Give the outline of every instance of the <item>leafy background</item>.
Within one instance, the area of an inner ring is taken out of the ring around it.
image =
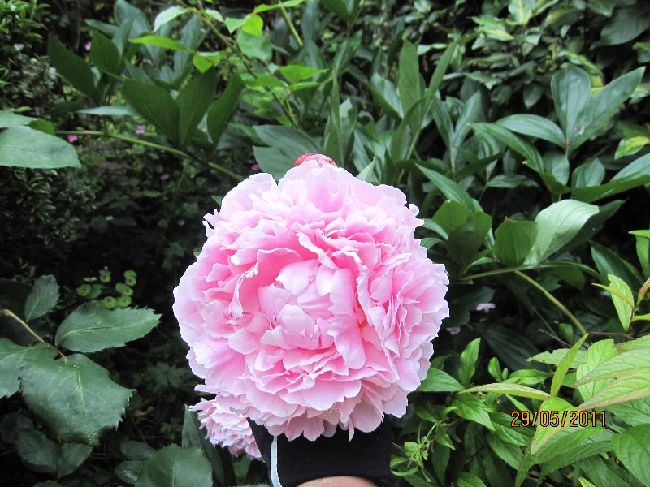
[[[0,1],[0,411],[0,456],[6,485],[241,485],[267,482],[263,466],[209,445],[188,406],[198,400],[171,308],[171,291],[202,242],[202,219],[241,178],[261,170],[280,178],[298,154],[321,151],[367,182],[397,185],[418,208],[425,222],[417,234],[433,260],[448,266],[450,315],[435,343],[436,350],[428,377],[411,397],[406,417],[390,420],[396,434],[391,468],[404,486],[605,485],[650,485],[650,343],[648,331],[650,167],[649,82],[643,66],[650,60],[650,6],[644,0],[545,0],[439,1],[290,0],[276,3],[190,1],[186,3],[33,1]],[[520,417],[513,428],[513,411],[531,411]]]

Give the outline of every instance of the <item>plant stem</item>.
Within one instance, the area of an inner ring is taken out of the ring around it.
[[[562,267],[568,264],[561,263],[557,262],[557,263],[542,264],[523,266],[519,266],[511,268],[505,268],[495,269],[480,273],[470,275],[460,278],[461,281],[470,281],[481,278],[511,273],[524,270],[547,269]],[[598,274],[590,270],[580,268],[585,272],[590,274],[596,277],[600,276]]]
[[[56,347],[52,345],[47,342],[34,331],[29,325],[10,310],[5,308],[0,310],[0,315],[8,316],[19,323],[20,325],[24,327],[27,332],[37,340],[42,343],[46,344],[53,347],[58,353],[62,357],[66,360],[66,356]]]
[[[569,318],[570,321],[580,330],[582,334],[588,334],[587,330],[583,326],[573,313],[572,313],[558,300],[542,286],[533,279],[528,276],[520,271],[515,269],[514,274],[527,282],[541,292],[552,303]]]
[[[287,24],[290,32],[296,41],[299,47],[303,47],[303,42],[301,38],[296,30],[294,25],[285,8],[283,5],[280,5],[280,9],[284,19]]]

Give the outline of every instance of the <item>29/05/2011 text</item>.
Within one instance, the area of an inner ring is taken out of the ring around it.
[[[512,420],[511,427],[515,428],[524,427],[534,427],[538,426],[547,427],[587,427],[606,426],[606,411],[557,411],[553,410],[532,412],[515,410],[511,412]]]

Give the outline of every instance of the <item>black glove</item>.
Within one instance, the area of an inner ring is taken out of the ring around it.
[[[380,487],[392,487],[394,483],[390,468],[392,433],[386,420],[372,433],[355,432],[350,442],[348,432],[338,429],[332,437],[320,437],[311,442],[302,436],[290,442],[284,434],[275,438],[263,427],[250,420],[249,421],[255,440],[266,463],[271,487],[295,487],[301,483],[325,477],[340,476],[352,476],[361,477],[373,482]]]

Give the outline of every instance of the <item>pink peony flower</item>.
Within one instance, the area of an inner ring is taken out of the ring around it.
[[[261,454],[255,441],[250,427],[246,418],[238,414],[234,413],[226,407],[219,404],[215,399],[211,400],[202,399],[199,403],[191,407],[191,410],[196,411],[201,424],[206,430],[208,438],[212,444],[224,446],[234,455],[238,455],[244,452],[252,459],[261,459]]]
[[[311,440],[333,434],[337,426],[353,435],[355,428],[367,433],[379,426],[385,413],[401,417],[406,411],[408,393],[416,389],[426,376],[433,350],[432,342],[449,310],[444,298],[449,281],[443,265],[432,263],[413,232],[420,223],[415,205],[406,206],[405,194],[391,186],[371,184],[357,179],[343,169],[322,161],[320,155],[291,168],[277,184],[269,174],[252,174],[224,196],[220,212],[204,216],[207,238],[195,263],[189,266],[175,290],[174,312],[180,324],[181,336],[189,344],[188,361],[194,373],[205,380],[204,390],[218,395],[220,404],[263,425],[274,435],[285,433],[290,440],[302,435]]]
[[[330,158],[324,155],[315,153],[305,153],[296,159],[293,164],[294,167],[300,166],[302,164],[309,161],[315,161],[319,166],[330,165],[336,166],[336,163]]]

